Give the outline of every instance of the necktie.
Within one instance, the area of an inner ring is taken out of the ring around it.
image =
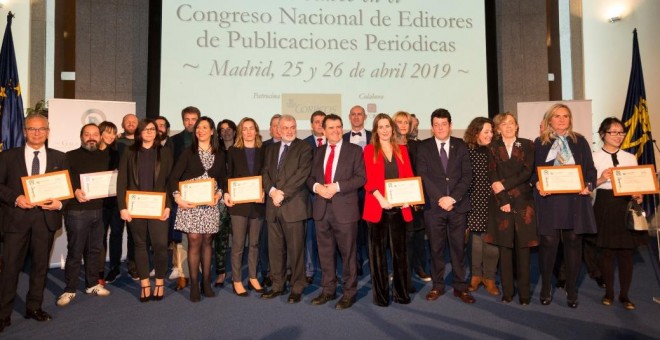
[[[283,164],[283,160],[285,159],[286,153],[287,155],[289,145],[285,144],[284,147],[283,151],[280,157],[278,164],[278,172],[280,171]]]
[[[440,156],[442,165],[445,172],[446,172],[447,168],[448,160],[448,156],[446,152],[444,147],[446,143],[442,142],[444,143],[441,143]]]
[[[40,162],[38,158],[38,155],[40,151],[34,151],[34,157],[32,161],[31,176],[38,175],[40,172]]]
[[[336,145],[329,145],[331,149],[330,153],[327,160],[324,177],[325,179],[325,184],[333,183],[332,182],[332,172],[333,164],[335,153],[335,149]]]
[[[362,136],[362,133],[360,132],[351,132],[351,136],[357,136],[355,135],[359,136]]]
[[[317,138],[317,147],[321,147],[323,145],[322,140],[323,142],[323,138]]]

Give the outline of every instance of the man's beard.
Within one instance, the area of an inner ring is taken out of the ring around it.
[[[98,148],[98,143],[94,143],[92,144],[88,142],[83,144],[83,148],[89,151],[96,151]]]

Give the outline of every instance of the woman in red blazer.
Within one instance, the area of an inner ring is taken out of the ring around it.
[[[393,262],[393,296],[394,302],[404,304],[410,303],[409,288],[409,275],[406,245],[406,222],[412,221],[412,213],[407,204],[402,207],[393,207],[384,196],[385,179],[414,177],[408,153],[407,147],[398,145],[393,135],[393,121],[390,116],[381,113],[374,118],[371,143],[365,147],[363,154],[367,177],[366,183],[364,187],[366,192],[363,219],[367,221],[369,233],[369,252],[373,292],[373,303],[380,306],[389,306],[389,280],[387,265],[386,250],[389,243],[392,254]]]

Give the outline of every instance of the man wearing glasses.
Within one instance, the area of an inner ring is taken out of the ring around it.
[[[62,210],[67,202],[54,199],[36,204],[31,203],[23,192],[21,177],[37,175],[69,169],[64,153],[44,147],[50,131],[47,118],[39,114],[28,115],[25,122],[26,145],[0,153],[0,201],[2,205],[2,216],[4,220],[5,245],[3,252],[5,267],[0,276],[0,332],[12,323],[10,319],[17,288],[19,274],[29,251],[32,262],[30,271],[29,290],[25,300],[26,310],[25,318],[30,318],[40,321],[47,321],[52,319],[48,313],[42,310],[43,293],[47,278],[48,265],[54,234],[62,225]]]

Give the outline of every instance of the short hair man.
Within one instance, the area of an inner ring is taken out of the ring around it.
[[[111,292],[98,282],[100,278],[98,268],[94,259],[98,259],[103,247],[102,243],[104,230],[103,223],[103,198],[90,199],[81,184],[80,175],[85,174],[113,170],[109,153],[100,151],[98,147],[100,140],[100,130],[95,124],[91,123],[83,126],[80,133],[81,147],[77,149],[67,152],[66,156],[69,163],[70,178],[75,197],[67,206],[65,217],[67,236],[67,255],[65,265],[65,287],[64,292],[57,300],[57,306],[66,306],[75,298],[79,282],[79,275],[83,257],[85,261],[86,285],[85,293],[98,296],[109,296]]]
[[[138,125],[138,119],[136,115],[132,113],[129,113],[124,116],[122,120],[122,127],[124,131],[118,136],[116,145],[120,156],[123,151],[124,147],[132,145],[134,141],[135,135],[136,130]]]
[[[23,190],[21,177],[39,175],[68,169],[68,164],[64,153],[44,146],[49,134],[49,126],[47,118],[39,114],[32,114],[25,119],[24,130],[27,144],[0,153],[0,199],[3,207],[4,227],[4,246],[2,251],[4,267],[0,277],[0,332],[12,323],[10,318],[17,289],[19,275],[29,252],[32,263],[30,272],[29,289],[25,301],[26,317],[40,321],[52,320],[51,316],[42,309],[43,294],[47,279],[49,260],[55,232],[62,227],[62,210],[67,202],[53,199],[33,204]]]
[[[371,142],[371,132],[365,129],[364,125],[366,118],[366,114],[364,109],[361,105],[356,105],[351,108],[349,114],[349,118],[351,125],[351,130],[343,135],[344,141],[359,145],[364,149],[365,146]]]
[[[304,140],[309,143],[313,146],[313,149],[320,147],[325,144],[325,140],[324,131],[322,124],[323,124],[323,120],[326,115],[323,111],[316,111],[312,113],[310,119],[310,123],[312,134]]]
[[[279,122],[279,130],[282,140],[269,147],[265,152],[264,168],[262,173],[264,190],[268,195],[266,202],[266,217],[268,224],[269,257],[273,284],[271,290],[260,295],[264,299],[271,299],[283,294],[285,289],[285,278],[287,259],[291,267],[291,293],[288,299],[288,303],[296,303],[300,302],[303,291],[308,284],[306,280],[303,266],[305,232],[304,223],[310,216],[309,195],[306,185],[306,181],[311,171],[312,146],[296,137],[296,121],[294,117],[289,115],[283,115]]]
[[[466,303],[476,302],[467,289],[466,272],[464,264],[464,240],[467,223],[466,213],[471,207],[468,191],[472,177],[472,168],[467,147],[461,139],[451,136],[451,115],[446,109],[437,109],[431,115],[431,122],[433,137],[421,142],[418,147],[416,167],[417,175],[422,177],[426,199],[426,205],[424,211],[425,224],[431,252],[433,287],[426,296],[427,301],[434,301],[444,294],[444,250],[445,244],[449,244],[452,264],[454,295]]]
[[[337,276],[336,277],[335,250],[339,250],[343,263],[342,279],[343,283],[343,298],[336,304],[335,309],[343,309],[350,308],[356,300],[357,286],[356,245],[357,234],[356,223],[361,217],[358,207],[358,189],[364,185],[366,178],[362,150],[359,146],[343,141],[342,133],[343,126],[341,117],[331,114],[324,117],[322,124],[327,141],[315,154],[312,164],[312,171],[307,181],[308,188],[317,195],[313,203],[313,216],[316,226],[316,239],[318,243],[318,251],[322,273],[322,293],[311,301],[313,305],[320,305],[336,298]]]

